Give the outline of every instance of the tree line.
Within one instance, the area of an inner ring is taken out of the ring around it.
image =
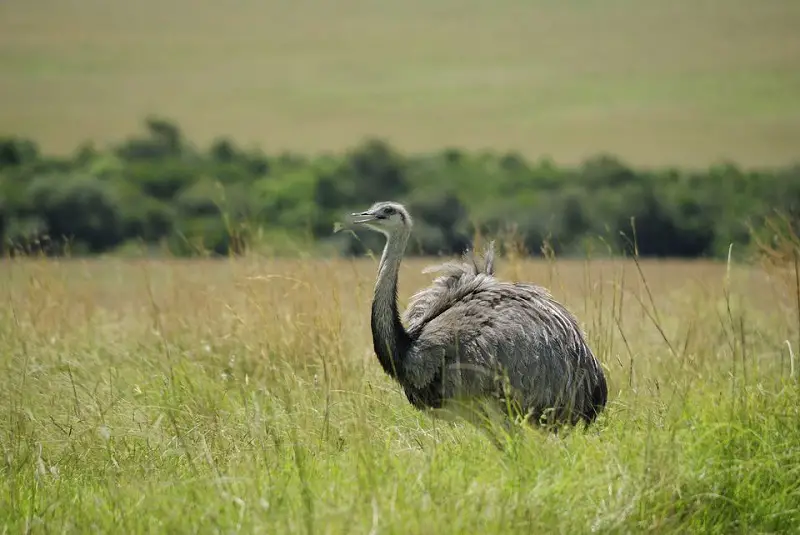
[[[532,162],[514,153],[471,152],[450,148],[426,154],[402,154],[381,139],[369,139],[341,154],[306,155],[287,153],[269,155],[261,150],[242,148],[222,137],[205,149],[194,146],[173,122],[159,118],[147,118],[144,131],[105,149],[86,143],[67,156],[44,155],[34,141],[17,137],[0,138],[0,252],[7,254],[41,251],[51,254],[89,254],[151,250],[184,256],[239,254],[251,249],[277,254],[312,252],[355,254],[381,246],[379,236],[332,231],[348,212],[364,209],[377,200],[399,200],[408,206],[416,222],[409,254],[457,254],[469,246],[475,233],[492,236],[513,235],[534,255],[545,245],[559,255],[584,254],[588,248],[617,252],[635,249],[641,256],[718,257],[726,255],[730,243],[747,246],[764,219],[778,213],[796,225],[800,218],[800,164],[780,168],[745,170],[730,162],[699,170],[673,168],[634,169],[613,156],[601,154],[573,167],[559,166],[547,159]]]

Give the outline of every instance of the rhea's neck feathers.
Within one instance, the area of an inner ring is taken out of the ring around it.
[[[410,338],[400,319],[400,314],[397,308],[397,289],[399,268],[409,236],[409,229],[403,229],[387,235],[387,241],[380,261],[378,275],[374,291],[371,322],[374,350],[382,367],[387,374],[397,379],[402,372],[403,359],[410,343]]]

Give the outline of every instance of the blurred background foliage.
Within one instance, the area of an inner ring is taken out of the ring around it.
[[[402,155],[381,139],[369,139],[343,154],[326,154],[312,157],[295,154],[269,155],[259,150],[244,150],[228,139],[219,139],[206,148],[198,148],[188,141],[179,127],[166,119],[148,117],[143,132],[104,150],[85,143],[67,158],[43,155],[32,139],[0,138],[0,233],[4,254],[38,249],[49,254],[133,253],[144,250],[184,256],[239,254],[249,250],[269,254],[326,253],[357,254],[381,248],[382,238],[371,233],[333,232],[334,225],[352,211],[363,210],[375,201],[393,199],[406,203],[416,222],[408,253],[419,255],[456,254],[469,247],[476,234],[498,237],[513,232],[531,254],[540,254],[545,241],[559,255],[631,251],[636,247],[641,256],[684,257],[724,257],[731,243],[747,247],[765,219],[779,213],[797,228],[800,212],[800,164],[784,168],[746,170],[727,163],[704,169],[633,169],[612,155],[600,154],[573,168],[560,167],[547,159],[531,162],[517,154],[469,153],[452,147],[430,154]]]

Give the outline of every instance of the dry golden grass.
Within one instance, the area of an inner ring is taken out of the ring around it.
[[[87,138],[103,143],[131,134],[146,114],[155,113],[174,118],[192,138],[204,144],[222,133],[271,151],[291,148],[302,152],[343,149],[370,135],[384,136],[404,150],[428,150],[451,146],[521,150],[527,156],[548,155],[567,163],[607,150],[637,164],[700,165],[726,158],[745,165],[780,164],[797,158],[800,144],[800,4],[794,0],[612,0],[603,2],[534,0],[504,0],[492,3],[460,0],[340,1],[334,3],[242,0],[232,4],[201,0],[66,0],[58,2],[5,1],[0,4],[0,83],[4,89],[0,119],[4,133],[32,136],[48,150],[68,151]]]
[[[233,260],[11,260],[0,265],[0,348],[3,370],[0,392],[6,402],[0,422],[5,481],[0,492],[0,522],[8,532],[83,532],[88,530],[136,532],[509,533],[660,532],[785,532],[800,521],[800,398],[796,380],[790,380],[790,346],[798,350],[798,318],[793,288],[763,268],[704,262],[560,261],[499,260],[499,276],[544,283],[579,316],[610,377],[610,406],[594,427],[555,438],[530,430],[502,453],[469,425],[436,422],[409,406],[399,388],[383,375],[371,351],[368,308],[376,264],[367,260],[270,260],[251,257]],[[419,271],[430,260],[407,260],[402,267],[400,292],[403,299],[430,279]]]

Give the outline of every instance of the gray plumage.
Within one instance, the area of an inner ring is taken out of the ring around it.
[[[428,269],[439,273],[431,285],[412,296],[402,319],[397,309],[397,281],[400,264],[412,226],[412,219],[401,204],[390,202],[378,202],[365,212],[354,214],[354,222],[385,234],[387,240],[380,262],[372,306],[371,323],[374,350],[384,371],[402,386],[409,401],[418,409],[443,409],[460,402],[488,401],[505,412],[512,405],[534,423],[591,423],[607,403],[607,384],[602,368],[589,347],[575,317],[543,288],[532,284],[504,282],[494,277],[494,246],[489,246],[481,264],[473,254],[466,254],[462,262],[451,262]]]

